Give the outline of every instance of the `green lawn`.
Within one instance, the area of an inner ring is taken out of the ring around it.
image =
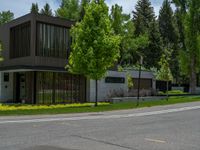
[[[183,103],[200,101],[200,96],[189,96],[185,97],[181,96],[183,97],[171,97],[170,96],[169,101],[164,100],[154,101],[141,101],[139,106],[137,108],[135,102],[117,103],[116,104],[102,103],[97,107],[93,107],[93,103],[82,104],[62,105],[55,105],[47,106],[43,105],[39,106],[23,105],[0,105],[0,116],[19,115],[31,115],[50,114],[60,114],[75,113],[94,112],[110,111],[114,110],[131,109],[139,108],[144,107],[149,107],[161,105],[167,105],[179,103]]]

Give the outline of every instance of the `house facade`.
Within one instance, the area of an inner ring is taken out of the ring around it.
[[[94,100],[94,84],[92,80],[88,80],[84,76],[71,74],[64,69],[66,65],[70,54],[70,47],[71,39],[69,31],[74,22],[63,19],[38,14],[30,13],[1,26],[0,27],[0,38],[3,48],[2,54],[4,61],[0,62],[0,102],[21,103],[40,104],[63,103],[85,102]],[[108,75],[113,83],[106,83],[108,84],[113,84],[107,86],[114,90],[116,87],[123,87],[126,91],[127,85],[125,76],[121,77],[121,73],[108,71]],[[99,82],[100,92],[104,93],[99,99],[104,100],[108,98],[108,94],[102,91],[101,90],[104,80],[105,85],[108,78],[106,78]],[[120,80],[124,80],[123,82],[115,83],[116,78]],[[150,78],[153,83],[153,78],[151,75],[147,77]]]

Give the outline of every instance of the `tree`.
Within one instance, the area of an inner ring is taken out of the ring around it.
[[[187,65],[188,64],[184,64],[189,67],[190,86],[190,91],[192,94],[196,93],[197,75],[199,71],[200,63],[200,27],[199,29],[200,23],[200,0],[190,0],[189,7],[188,11],[185,17],[185,37],[187,52],[186,50],[186,55],[189,56],[188,60],[189,64]]]
[[[141,56],[142,54],[144,59],[144,64],[146,68],[157,67],[158,67],[158,62],[160,59],[162,52],[162,42],[159,31],[158,24],[155,18],[156,18],[153,8],[149,0],[139,0],[136,5],[135,10],[134,12],[133,10],[133,21],[135,25],[135,32],[136,36],[140,36],[146,34],[147,34],[149,39],[149,45],[143,48],[139,48],[138,50]],[[139,58],[141,57],[136,57]]]
[[[180,70],[179,71],[178,59],[179,49],[179,44],[178,39],[179,39],[177,30],[176,30],[174,14],[170,4],[170,1],[168,0],[164,0],[161,8],[159,14],[159,20],[158,18],[159,24],[159,30],[163,41],[164,47],[168,47],[168,45],[171,45],[173,50],[170,61],[170,66],[172,73],[174,77],[178,78]]]
[[[188,6],[188,1],[190,0],[172,0],[172,1],[176,6],[175,16],[176,15],[177,26],[179,33],[179,41],[181,45],[181,48],[185,50],[186,50],[185,40],[184,29],[184,18],[187,12]]]
[[[56,12],[56,16],[59,17],[71,20],[78,21],[80,18],[80,11],[79,0],[62,0],[60,7],[61,8],[58,8]]]
[[[126,44],[124,40],[125,40],[125,36],[126,38],[126,42],[130,41],[127,38],[126,29],[128,29],[126,23],[127,22],[129,22],[130,16],[129,16],[125,14],[123,14],[123,10],[122,7],[116,4],[113,6],[112,6],[111,10],[110,19],[112,27],[114,31],[115,35],[117,35],[121,36],[122,39],[120,45],[120,58],[118,64],[120,65],[122,64],[124,60],[124,56],[130,55],[128,50]]]
[[[39,13],[39,11],[38,4],[36,3],[32,3],[31,10],[30,8],[31,13]]]
[[[99,4],[94,0],[90,4],[86,6],[85,10],[85,14],[82,21],[76,24],[71,30],[73,41],[71,48],[73,48],[69,58],[69,63],[67,67],[71,73],[82,74],[91,79],[96,80],[96,99],[95,104],[97,107],[98,85],[98,80],[102,78],[110,67],[116,62],[119,55],[119,49],[120,37],[113,34],[108,14],[108,8],[104,1],[105,0],[99,0]]]
[[[178,30],[178,35],[179,39],[178,37],[178,42],[180,49],[185,50],[186,50],[185,39],[184,30],[184,26],[183,19],[184,21],[183,16],[183,12],[182,14],[180,8],[177,8],[175,12],[175,23],[176,21],[175,25],[177,32]]]
[[[112,7],[110,16],[111,24],[115,34],[121,36],[120,51],[120,58],[118,64],[119,65],[131,65],[135,64],[137,55],[137,50],[139,47],[143,47],[147,45],[148,43],[148,38],[146,35],[142,35],[138,37],[135,36],[135,28],[133,23],[130,17],[130,15],[124,14],[123,11],[122,7],[116,4],[113,6]]]
[[[0,25],[7,23],[14,19],[14,14],[10,11],[3,11],[1,12],[0,13]]]
[[[112,6],[111,11],[110,18],[113,30],[114,30],[115,34],[119,35],[124,33],[124,29],[125,21],[128,21],[130,17],[131,16],[129,16],[125,14],[123,14],[123,10],[122,7],[116,4]]]
[[[188,1],[190,0],[172,0],[172,2],[176,4],[177,8],[180,9],[181,13],[184,14],[186,13],[188,6]]]
[[[80,13],[80,19],[84,19],[83,18],[85,14],[85,8],[90,2],[90,0],[81,0]]]
[[[150,28],[147,30],[149,30],[147,34],[148,35],[149,43],[147,47],[139,49],[143,56],[144,60],[144,67],[149,68],[150,68],[154,67],[159,68],[159,64],[158,63],[162,55],[163,51],[163,45],[159,30],[158,24],[157,21],[153,21],[150,25]]]
[[[200,27],[199,29],[200,23],[200,0],[188,0],[186,4],[186,1],[185,4],[186,8],[178,3],[178,1],[174,1],[177,6],[177,8],[179,8],[182,10],[186,9],[185,10],[184,14],[183,12],[181,19],[182,18],[183,27],[185,42],[186,49],[181,51],[180,56],[180,64],[183,75],[184,74],[188,76],[190,80],[190,93],[194,94],[195,92],[196,94],[197,74],[199,73],[200,63]]]
[[[148,0],[138,0],[138,1],[135,7],[135,11],[133,11],[133,19],[135,26],[135,31],[136,35],[138,35],[147,33],[151,23],[155,21],[155,15],[152,5],[151,7],[151,2]]]
[[[173,11],[170,5],[170,4],[169,0],[164,0],[161,8],[159,14],[159,28],[163,41],[165,45],[169,44],[170,43],[175,44],[178,42],[176,42],[178,38],[177,35],[175,28],[173,15]]]
[[[132,77],[130,73],[128,71],[126,75],[126,76],[128,84],[128,88],[129,90],[133,88],[134,86],[134,82]]]
[[[53,16],[52,9],[51,9],[49,4],[47,2],[41,10],[40,13],[45,15],[52,16]]]
[[[184,59],[183,52],[186,51],[185,37],[184,24],[184,17],[186,13],[187,4],[186,1],[182,0],[174,0],[174,2],[177,1],[176,4],[176,9],[174,14],[175,20],[175,25],[176,29],[178,32],[178,49],[179,49],[178,53],[178,58],[175,60],[179,62],[175,65],[179,73],[178,74],[177,84],[178,83],[189,83],[188,75],[184,74],[182,70],[185,70],[183,65],[182,64],[182,60]],[[173,76],[177,77],[177,74]],[[177,68],[177,64],[179,65]],[[172,72],[174,72],[173,69]]]
[[[159,63],[160,67],[160,69],[157,74],[156,78],[157,80],[166,81],[167,83],[167,101],[168,99],[168,95],[169,85],[169,81],[172,81],[173,79],[172,73],[171,72],[169,63],[170,59],[171,52],[167,49],[165,49],[165,53],[163,54],[162,55],[161,59]]]

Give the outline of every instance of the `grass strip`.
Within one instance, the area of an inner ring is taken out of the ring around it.
[[[145,107],[149,107],[167,105],[182,103],[195,102],[200,101],[200,96],[192,96],[188,97],[180,96],[182,97],[179,96],[175,97],[170,97],[168,101],[166,100],[145,101],[140,101],[140,104],[137,108],[136,103],[137,102],[124,102],[111,104],[109,103],[99,103],[99,107],[95,107],[93,106],[94,104],[93,103],[81,104],[61,105],[49,105],[51,106],[43,105],[39,106],[27,105],[0,105],[0,116],[9,116],[28,115],[42,115],[59,114],[78,113],[95,112],[99,112],[116,110],[133,109]]]

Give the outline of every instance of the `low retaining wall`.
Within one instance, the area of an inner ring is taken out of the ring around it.
[[[137,97],[120,97],[118,98],[111,98],[110,101],[111,103],[126,102],[137,102]],[[151,97],[140,97],[140,101],[153,101],[164,100],[168,97],[166,96],[153,96]]]

